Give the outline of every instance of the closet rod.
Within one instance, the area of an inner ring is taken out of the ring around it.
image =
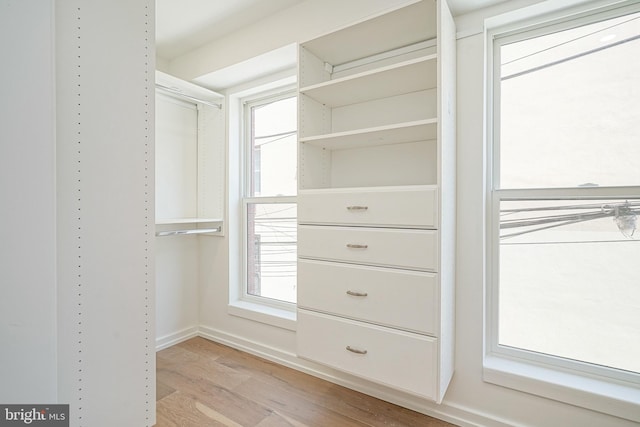
[[[177,96],[206,105],[222,109],[222,104],[209,101],[202,100],[198,98],[188,95],[177,89],[166,86],[156,83],[156,88],[170,93]]]

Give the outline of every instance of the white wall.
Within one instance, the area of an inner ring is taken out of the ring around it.
[[[57,402],[56,294],[55,211],[55,142],[53,14],[53,0],[32,0],[18,1],[0,0],[0,51],[2,55],[0,98],[0,347],[0,403]]]
[[[186,337],[195,336],[199,323],[199,291],[198,287],[199,257],[199,246],[198,237],[193,236],[156,237],[156,348],[162,348],[175,344],[176,340],[182,340]]]
[[[155,185],[155,215],[156,221],[170,218],[197,217],[198,207],[196,196],[198,189],[198,143],[198,112],[194,105],[158,92],[156,96]],[[161,348],[174,344],[175,335],[181,337],[195,335],[198,323],[198,242],[196,236],[156,237],[156,346]]]
[[[483,338],[484,218],[484,39],[482,33],[483,17],[539,2],[535,0],[522,0],[504,3],[488,10],[458,19],[460,39],[457,44],[458,165],[458,184],[456,322],[456,365],[453,380],[442,405],[431,404],[298,359],[295,355],[295,332],[230,315],[227,310],[229,280],[236,284],[228,266],[239,257],[239,250],[228,238],[238,231],[232,228],[223,240],[200,240],[201,260],[200,264],[201,284],[200,306],[201,334],[297,368],[462,425],[513,426],[544,426],[617,427],[638,425],[629,421],[486,383],[482,378]],[[172,70],[187,78],[197,76],[276,47],[281,43],[308,38],[321,27],[326,30],[338,23],[342,24],[359,17],[353,10],[337,18],[333,3],[325,8],[313,2],[307,2],[288,14],[268,19],[248,29],[245,34],[235,34],[176,60],[171,64]],[[233,190],[237,187],[237,176],[230,175],[229,223],[233,224],[238,212]],[[280,30],[269,27],[283,24],[286,15],[288,22],[292,17],[305,24],[286,29],[292,34],[285,38]],[[229,130],[231,152],[237,149],[237,128]],[[360,9],[361,17],[369,14],[381,3],[377,3],[369,9]],[[237,164],[230,164],[228,169],[232,175],[239,169]],[[264,39],[254,46],[247,40],[252,38]],[[331,20],[318,25],[320,19]]]
[[[354,22],[411,0],[307,0],[295,6],[285,9],[250,26],[213,41],[168,63],[163,63],[166,72],[189,81],[195,78],[243,61],[292,43],[306,40]]]

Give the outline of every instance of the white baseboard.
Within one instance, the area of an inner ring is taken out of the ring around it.
[[[159,351],[163,349],[174,345],[199,335],[197,326],[193,326],[171,334],[156,338],[156,351]]]
[[[510,427],[511,425],[502,421],[454,404],[450,405],[445,401],[439,405],[433,402],[374,383],[362,379],[298,357],[294,354],[258,343],[208,327],[200,326],[198,330],[199,336],[257,356],[331,382],[433,417],[464,427]]]

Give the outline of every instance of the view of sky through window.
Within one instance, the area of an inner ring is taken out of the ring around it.
[[[636,230],[640,204],[640,176],[640,12],[500,46],[501,78],[499,86],[500,108],[498,175],[494,184],[499,195],[499,345],[640,373],[640,230]],[[595,198],[588,189],[626,187],[631,197]],[[507,196],[499,190],[511,190]],[[586,189],[581,194],[574,189]]]
[[[538,188],[596,186],[640,185],[640,102],[640,14],[636,13],[605,21],[501,46],[501,67],[500,188]]]

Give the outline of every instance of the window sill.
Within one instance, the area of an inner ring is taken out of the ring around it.
[[[640,422],[640,391],[631,384],[598,378],[518,361],[494,355],[485,356],[483,374],[484,381],[490,383],[528,393],[630,420]]]
[[[231,315],[244,318],[258,322],[289,330],[296,331],[296,312],[246,301],[239,300],[230,303],[228,306],[228,313]]]

